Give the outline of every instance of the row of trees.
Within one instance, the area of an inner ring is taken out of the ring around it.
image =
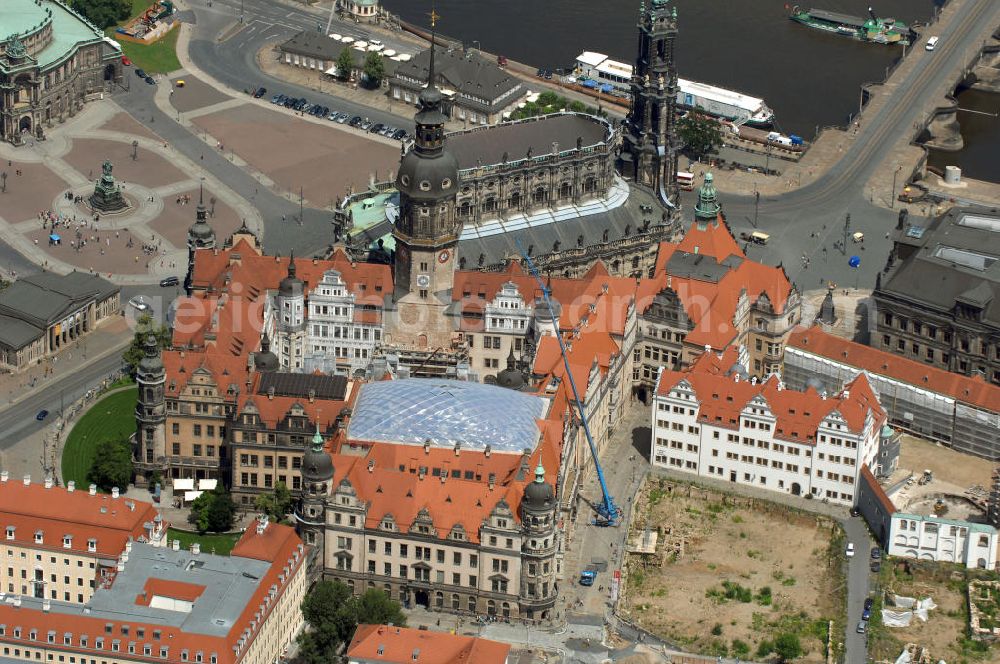
[[[96,26],[100,28],[108,28],[129,17],[131,13],[132,5],[131,0],[72,0],[71,8],[80,13]]]
[[[585,113],[600,116],[607,116],[604,111],[587,105],[580,101],[567,99],[549,90],[540,94],[535,102],[525,102],[523,107],[515,109],[511,114],[511,119],[520,119],[550,114],[562,111]]]
[[[381,589],[368,589],[362,596],[354,596],[351,590],[341,582],[324,580],[317,583],[303,601],[302,613],[311,628],[299,636],[300,657],[303,664],[327,664],[338,661],[341,647],[350,640],[359,624],[391,624],[404,627],[406,620],[399,603],[392,600]]]
[[[378,52],[367,52],[362,69],[366,83],[372,88],[378,88],[385,77],[384,57]],[[337,76],[342,80],[349,80],[354,69],[354,61],[351,47],[345,47],[340,53],[336,62]]]

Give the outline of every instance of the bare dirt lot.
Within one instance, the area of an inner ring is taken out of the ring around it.
[[[918,476],[926,469],[932,469],[935,478],[966,488],[976,484],[988,488],[991,483],[991,475],[994,464],[986,460],[966,454],[908,435],[903,435],[899,461],[899,467],[908,469]]]
[[[832,520],[803,513],[771,503],[723,494],[652,478],[637,497],[635,503],[646,507],[636,520],[634,532],[645,527],[660,528],[659,558],[643,564],[638,554],[629,554],[624,605],[631,618],[647,629],[698,653],[765,660],[770,645],[778,638],[796,636],[804,653],[796,662],[824,662],[827,620],[843,614],[843,598],[837,591],[842,574],[840,564],[841,530]]]
[[[894,662],[906,643],[915,643],[929,650],[933,661],[943,660],[952,664],[1000,661],[1000,645],[989,648],[966,638],[968,618],[966,588],[969,579],[989,575],[984,572],[970,572],[959,566],[908,561],[898,561],[891,565],[884,565],[880,574],[880,583],[883,590],[898,595],[920,599],[931,597],[938,608],[929,611],[929,620],[925,623],[915,617],[908,627],[884,627],[879,620],[882,603],[880,596],[876,600],[869,640],[870,653],[875,661]]]

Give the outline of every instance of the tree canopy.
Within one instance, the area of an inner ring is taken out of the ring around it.
[[[209,532],[224,532],[231,529],[234,521],[236,507],[229,493],[219,484],[213,491],[202,493],[191,505],[191,511],[188,517],[189,522],[195,526],[200,533]]]
[[[723,144],[722,134],[718,122],[710,117],[693,113],[689,113],[677,123],[678,134],[684,143],[687,151],[699,158],[712,154]]]
[[[351,639],[358,625],[363,623],[405,625],[405,618],[399,604],[391,599],[381,589],[369,589],[361,596],[354,596],[349,588],[341,582],[324,580],[317,583],[303,601],[302,612],[311,629],[302,633],[299,638],[300,654],[305,664],[326,664],[336,660],[340,647]]]
[[[274,522],[279,522],[291,511],[292,505],[292,497],[290,492],[284,482],[278,482],[275,486],[273,492],[258,495],[255,500],[255,505],[256,509],[264,513]]]
[[[71,7],[85,17],[96,26],[102,29],[112,26],[121,21],[128,18],[131,12],[132,4],[130,0],[72,0]]]
[[[372,88],[378,87],[385,76],[385,72],[383,58],[381,54],[377,52],[369,52],[365,59],[363,70],[366,78],[369,84]]]
[[[171,330],[165,325],[160,325],[155,323],[151,315],[143,314],[137,318],[134,336],[129,346],[123,353],[123,361],[128,367],[130,375],[134,377],[136,373],[138,365],[145,353],[144,347],[146,338],[149,334],[153,334],[156,338],[161,349],[169,348],[171,341]]]
[[[109,491],[116,486],[124,491],[130,483],[133,471],[131,453],[128,442],[119,440],[104,440],[98,444],[95,450],[93,462],[87,474],[87,479],[98,486],[102,491]]]
[[[344,80],[350,79],[354,64],[350,48],[346,47],[341,50],[336,62],[336,68],[338,77]]]

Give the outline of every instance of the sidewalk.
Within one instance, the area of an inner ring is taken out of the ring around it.
[[[119,316],[103,324],[87,336],[68,346],[55,355],[21,373],[0,375],[0,412],[31,397],[37,391],[53,380],[76,371],[112,353],[122,353],[133,337],[133,333],[125,317]]]

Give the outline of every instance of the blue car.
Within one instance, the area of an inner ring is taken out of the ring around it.
[[[41,421],[42,421],[48,416],[49,412],[49,411],[44,409],[40,411],[39,411],[36,416],[36,420]]]

